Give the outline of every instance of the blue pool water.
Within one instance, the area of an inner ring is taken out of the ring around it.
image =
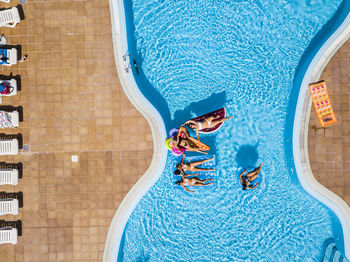
[[[300,62],[313,39],[317,39],[325,24],[334,16],[342,2],[341,0],[292,0],[286,1],[255,0],[125,0],[130,56],[136,59],[140,72],[135,78],[141,90],[163,117],[167,131],[189,119],[225,106],[228,114],[235,117],[226,122],[220,130],[214,134],[201,136],[201,140],[211,147],[210,156],[216,155],[215,186],[197,189],[192,195],[174,186],[174,162],[180,160],[169,153],[165,170],[157,182],[142,199],[133,212],[126,226],[118,258],[122,261],[320,261],[322,253],[322,246],[326,239],[333,238],[342,243],[342,231],[338,218],[326,207],[306,193],[299,184],[291,155],[291,137],[296,95],[294,84],[301,80],[295,78]],[[237,178],[241,169],[248,166],[256,166],[263,162],[263,176],[261,185],[255,190],[242,191]]]

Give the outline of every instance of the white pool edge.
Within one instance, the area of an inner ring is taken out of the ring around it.
[[[112,31],[114,54],[119,78],[124,91],[130,101],[142,114],[150,124],[151,128],[154,146],[154,151],[152,161],[150,167],[137,183],[135,184],[122,201],[111,222],[106,240],[103,259],[104,262],[116,262],[120,244],[122,238],[125,226],[132,212],[142,197],[157,180],[164,170],[167,156],[167,151],[163,143],[166,139],[166,135],[164,123],[160,115],[145,97],[141,93],[131,72],[127,73],[124,69],[123,55],[128,51],[124,6],[123,0],[109,0],[110,6],[112,25]],[[293,137],[293,153],[295,161],[296,170],[300,182],[307,192],[333,210],[339,218],[343,227],[345,252],[346,258],[350,257],[350,229],[349,225],[350,219],[350,209],[342,199],[327,189],[317,182],[312,173],[308,157],[307,138],[309,117],[311,108],[311,99],[306,94],[308,83],[314,81],[318,80],[324,68],[332,56],[350,35],[350,14],[343,23],[331,37],[325,43],[314,58],[307,71],[303,79],[299,95],[295,117]]]
[[[146,118],[149,123],[151,128],[154,147],[152,161],[150,166],[146,172],[127,194],[121,203],[113,218],[107,235],[104,252],[103,261],[116,261],[121,240],[126,223],[137,204],[143,196],[157,180],[164,170],[167,156],[167,150],[164,145],[166,135],[164,123],[160,115],[144,96],[143,96],[138,87],[131,71],[128,74],[125,70],[125,65],[123,59],[123,55],[128,51],[127,42],[125,16],[123,0],[109,0],[110,6],[112,25],[112,32],[114,55],[120,82],[127,97],[136,108]]]
[[[318,81],[326,65],[335,53],[350,36],[350,13],[341,25],[322,46],[310,64],[303,78],[299,93],[294,122],[293,133],[293,153],[296,170],[300,183],[308,193],[331,209],[338,217],[343,228],[345,256],[349,261],[350,255],[350,209],[343,199],[319,183],[315,178],[311,169],[308,153],[308,129],[312,103],[307,84]]]

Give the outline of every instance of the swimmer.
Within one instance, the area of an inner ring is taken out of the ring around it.
[[[180,185],[182,186],[185,191],[193,193],[195,191],[189,190],[185,187],[188,186],[205,186],[214,184],[212,182],[204,184],[208,181],[213,181],[213,179],[212,178],[208,179],[201,180],[195,177],[189,178],[187,177],[190,176],[194,176],[199,174],[185,174],[181,179],[180,181],[175,182],[175,184]]]
[[[174,173],[176,175],[185,175],[185,171],[216,171],[216,169],[207,169],[198,167],[198,165],[200,165],[212,160],[213,158],[214,160],[214,156],[211,158],[200,161],[196,161],[188,163],[184,163],[185,156],[184,154],[180,163],[176,165],[176,169],[177,168]]]
[[[190,120],[186,121],[183,125],[187,125],[187,126],[195,131],[198,139],[199,141],[199,136],[198,132],[204,130],[204,129],[213,128],[217,125],[233,117],[233,116],[222,118],[220,120],[220,116],[211,116],[206,118],[202,121],[198,121]]]
[[[181,126],[178,131],[176,136],[171,139],[175,142],[174,145],[176,146],[180,152],[182,152],[180,149],[181,147],[186,149],[186,150],[199,152],[200,153],[207,154],[207,153],[202,151],[200,147],[198,147],[196,143],[192,140],[196,140],[194,138],[190,137],[189,133],[186,127],[182,126]],[[183,153],[182,153],[183,155],[185,154]]]
[[[240,181],[242,185],[242,189],[244,190],[249,189],[253,189],[257,187],[260,183],[257,183],[253,186],[251,186],[251,182],[257,178],[260,172],[262,165],[262,163],[260,166],[256,168],[252,171],[251,171],[245,175],[243,174],[248,171],[246,169],[242,171],[242,172],[240,175]]]

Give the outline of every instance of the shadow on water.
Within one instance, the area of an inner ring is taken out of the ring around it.
[[[149,255],[145,256],[143,255],[141,256],[137,258],[136,258],[135,262],[146,262],[150,261],[150,256]]]
[[[214,93],[209,97],[200,101],[192,103],[183,110],[176,111],[172,119],[168,103],[158,90],[150,83],[144,73],[142,63],[143,63],[143,59],[141,51],[138,51],[136,46],[137,40],[142,43],[142,39],[136,39],[135,33],[134,16],[132,9],[132,1],[124,1],[127,30],[128,52],[130,60],[130,64],[135,79],[142,93],[145,97],[156,109],[160,114],[164,121],[167,134],[169,133],[170,129],[180,126],[181,124],[194,116],[199,116],[218,109],[225,105],[226,97],[226,92]],[[203,142],[214,146],[215,137],[211,135],[203,138]],[[136,67],[135,64],[134,59],[136,63]]]
[[[236,154],[235,160],[237,163],[239,167],[244,168],[251,167],[255,167],[256,165],[256,163],[259,157],[257,149],[258,145],[258,142],[256,145],[248,145],[250,144],[243,145],[239,148]]]
[[[140,90],[147,100],[151,102],[152,104],[160,114],[165,122],[166,129],[168,130],[171,128],[170,124],[171,117],[169,107],[166,101],[162,95],[154,88],[145,75],[142,66],[143,60],[141,52],[138,52],[136,44],[138,40],[142,41],[142,39],[135,39],[135,34],[134,15],[132,9],[132,1],[124,1],[125,8],[126,28],[127,32],[128,50],[129,57],[130,61],[130,65],[136,82]]]
[[[225,91],[211,94],[209,97],[200,101],[194,102],[188,105],[185,109],[176,111],[174,114],[174,119],[171,120],[171,127],[179,127],[183,123],[195,116],[199,116],[216,110],[224,107],[226,100],[226,93]],[[209,146],[210,146],[210,154],[215,154],[216,150],[215,143],[216,137],[215,133],[208,135],[201,135],[200,138],[201,141]],[[196,137],[194,132],[191,132],[193,137]]]

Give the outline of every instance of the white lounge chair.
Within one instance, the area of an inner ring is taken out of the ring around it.
[[[0,62],[1,65],[9,66],[17,64],[17,61],[20,59],[18,55],[18,50],[15,48],[5,49],[7,48],[0,48],[0,58],[1,60],[1,57],[6,57],[7,59],[7,61],[4,61],[0,60]]]
[[[23,121],[23,109],[21,106],[17,107],[9,106],[0,106],[0,128],[16,128],[19,126],[19,122]]]
[[[1,90],[6,87],[6,92],[0,92],[0,96],[11,96],[16,95],[19,90],[21,90],[21,79],[19,75],[13,76],[12,73],[9,76],[5,75],[0,75],[0,85]],[[2,84],[5,86],[1,86]]]
[[[0,215],[5,215],[9,214],[16,215],[18,214],[19,202],[17,199],[0,199]]]
[[[17,185],[18,183],[19,175],[19,171],[16,169],[1,169],[0,172],[0,185]]]
[[[0,140],[0,155],[18,155],[19,143],[18,139],[12,138],[14,139],[6,139]]]
[[[0,228],[0,244],[17,244],[18,234],[18,232],[16,228],[8,227],[3,227],[5,228]]]
[[[22,6],[20,5],[15,6],[17,7],[5,8],[0,9],[0,27],[15,27],[20,21],[24,19],[24,15]]]
[[[1,2],[10,3],[11,0],[0,0]]]
[[[19,112],[17,111],[8,112],[1,110],[0,111],[0,128],[17,128],[19,125]]]

